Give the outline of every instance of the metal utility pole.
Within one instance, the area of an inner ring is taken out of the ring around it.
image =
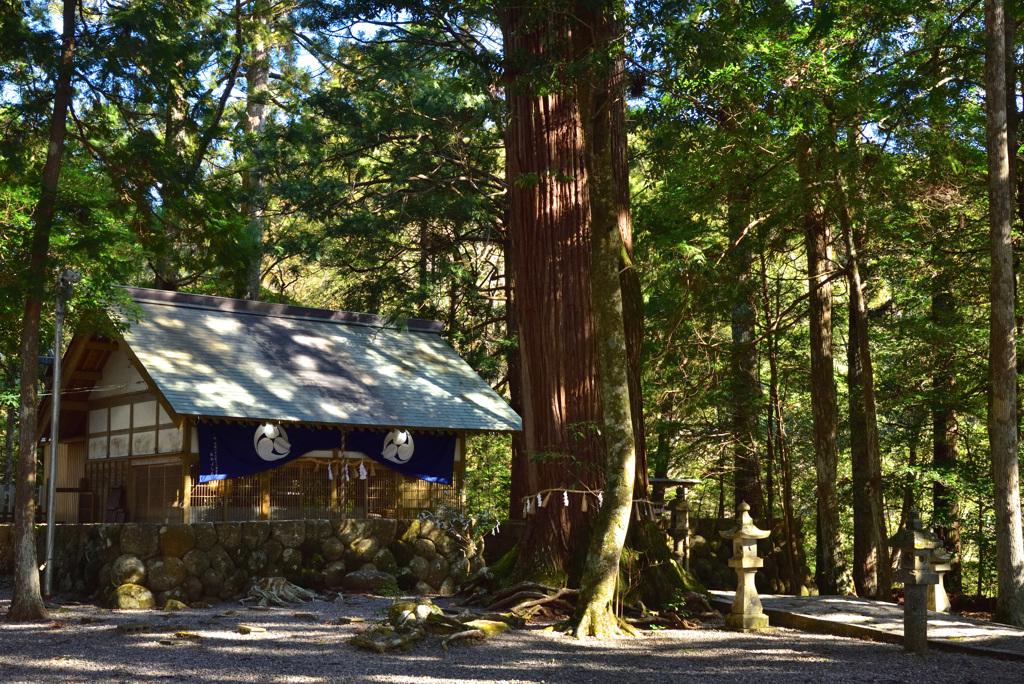
[[[47,482],[46,515],[46,552],[43,595],[47,599],[52,598],[55,525],[56,465],[58,454],[61,380],[62,342],[62,330],[67,298],[71,296],[74,284],[80,282],[82,275],[79,271],[67,270],[58,276],[54,338],[54,350],[51,407],[52,405],[51,431],[49,445],[50,456]]]

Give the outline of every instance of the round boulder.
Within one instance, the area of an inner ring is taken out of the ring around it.
[[[185,593],[189,602],[199,601],[204,594],[204,588],[202,582],[198,576],[190,576],[185,578],[179,588]]]
[[[379,548],[379,544],[375,538],[370,537],[353,541],[349,548],[356,556],[360,557],[363,561],[370,562],[376,554]]]
[[[431,561],[437,554],[435,544],[428,539],[424,539],[416,539],[413,543],[413,550],[416,555]]]
[[[418,581],[425,581],[430,571],[430,562],[420,556],[414,556],[408,565],[409,568]]]
[[[325,566],[323,571],[324,575],[324,583],[326,587],[331,588],[341,586],[346,574],[346,567],[342,561],[337,560],[329,563]]]
[[[183,561],[178,558],[165,556],[152,559],[146,563],[146,567],[148,578],[148,586],[153,590],[158,592],[171,590],[179,586],[188,575],[188,571]]]
[[[339,560],[344,556],[345,546],[336,536],[330,536],[321,543],[321,552],[324,558],[329,562]]]
[[[377,569],[390,574],[394,574],[398,568],[396,560],[392,554],[388,549],[381,549],[374,555],[372,562],[376,567]]]
[[[223,588],[225,576],[221,571],[210,568],[203,573],[200,578],[205,595],[217,596]]]
[[[116,586],[131,584],[136,584],[141,585],[145,584],[146,574],[146,565],[135,555],[125,554],[118,557],[113,563],[110,568],[110,583]]]
[[[297,573],[302,566],[302,554],[298,549],[292,548],[286,548],[281,555],[278,564],[285,573]]]
[[[222,546],[218,545],[208,551],[207,555],[211,568],[218,571],[225,577],[234,570],[234,563],[226,551]]]
[[[444,558],[438,557],[430,562],[429,569],[426,580],[431,586],[438,587],[449,577],[449,564]]]
[[[197,549],[193,549],[185,554],[182,559],[190,576],[200,577],[210,566],[210,562],[206,553]]]
[[[154,595],[147,588],[137,584],[124,584],[117,587],[113,598],[114,604],[114,608],[122,610],[146,610],[153,609],[156,605]]]

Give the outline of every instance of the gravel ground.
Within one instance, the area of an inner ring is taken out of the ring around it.
[[[154,611],[113,611],[90,605],[55,601],[51,608],[52,622],[21,625],[0,624],[0,683],[102,682],[111,684],[145,682],[268,682],[295,683],[346,682],[392,682],[402,684],[438,684],[442,682],[624,683],[637,682],[786,682],[840,682],[996,684],[1024,683],[1024,663],[935,651],[926,657],[908,656],[897,646],[782,629],[744,635],[722,631],[720,620],[710,620],[697,629],[656,631],[638,639],[576,640],[535,627],[498,636],[484,642],[454,644],[447,654],[441,651],[440,637],[431,637],[405,653],[377,655],[347,645],[361,624],[329,625],[340,617],[363,618],[369,623],[380,620],[393,599],[367,596],[344,596],[332,601],[315,601],[286,608],[253,610],[232,602],[206,609],[169,613]],[[145,621],[154,628],[144,633],[121,634],[116,626]],[[0,587],[0,615],[6,613],[11,590]],[[266,632],[238,634],[239,624],[264,627]],[[436,602],[446,608],[446,598]]]

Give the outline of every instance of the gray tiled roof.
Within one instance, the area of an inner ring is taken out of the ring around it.
[[[480,431],[520,431],[521,418],[439,337],[440,324],[412,320],[401,330],[374,316],[130,288],[127,289],[146,315],[124,335],[130,349],[178,415],[320,423],[324,424]]]

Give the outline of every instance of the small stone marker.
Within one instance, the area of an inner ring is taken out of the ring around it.
[[[263,633],[267,631],[265,627],[250,625],[245,625],[241,624],[236,628],[239,634],[247,635],[253,633]]]
[[[736,570],[738,582],[730,614],[725,617],[726,628],[735,631],[753,631],[766,629],[768,625],[768,616],[763,613],[762,607],[755,585],[755,577],[757,569],[763,567],[763,560],[757,556],[757,540],[766,538],[770,535],[770,531],[761,530],[754,525],[749,513],[750,506],[744,502],[738,507],[739,517],[739,525],[732,529],[720,533],[724,538],[733,540],[734,556],[728,561],[728,565]]]
[[[934,585],[928,585],[928,610],[939,612],[949,612],[951,605],[944,587],[943,575],[952,569],[950,553],[941,548],[937,548],[932,551],[930,561],[930,569],[938,575],[938,582]]]
[[[293,617],[297,619],[303,620],[316,621],[320,621],[320,617],[315,614],[311,613],[303,612],[297,612],[293,613]]]
[[[928,585],[938,584],[939,575],[930,568],[931,550],[941,546],[941,542],[933,535],[925,529],[917,511],[911,510],[906,529],[900,531],[889,540],[890,547],[901,551],[901,564],[893,579],[904,584],[904,650],[911,653],[924,654],[928,652],[927,633]]]

